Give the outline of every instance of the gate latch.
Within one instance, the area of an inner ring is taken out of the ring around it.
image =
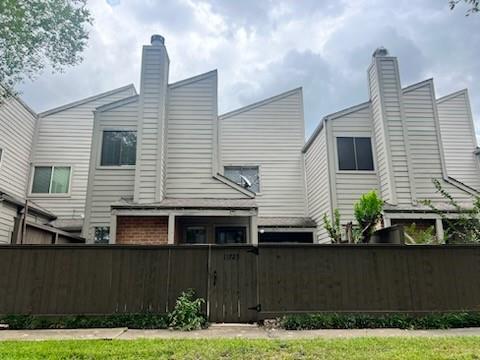
[[[254,310],[258,312],[262,311],[261,310],[261,304],[257,304],[256,306],[250,307],[249,306],[248,310]]]

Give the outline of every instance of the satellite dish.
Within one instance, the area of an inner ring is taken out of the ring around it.
[[[241,180],[242,179],[244,183],[244,187],[246,188],[250,188],[252,185],[251,181],[249,179],[242,175],[240,175]]]

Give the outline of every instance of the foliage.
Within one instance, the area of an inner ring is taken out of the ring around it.
[[[54,71],[62,71],[65,67],[75,65],[82,61],[81,54],[87,45],[88,35],[87,27],[93,21],[89,11],[86,7],[86,0],[1,0],[0,5],[0,56],[0,83],[3,87],[0,92],[0,99],[13,92],[13,87],[26,78],[32,79],[48,66]]]
[[[287,315],[280,319],[280,326],[288,330],[325,329],[350,329],[373,328],[389,328],[412,329],[440,329],[470,327],[476,327],[480,326],[480,313],[474,312],[462,312],[460,313],[435,313],[419,316],[415,316],[404,314],[370,315],[366,314],[348,314],[326,313],[313,314],[291,315]]]
[[[462,206],[445,190],[437,179],[432,180],[437,191],[445,200],[447,204],[451,207],[453,211],[442,211],[430,200],[423,200],[422,203],[430,208],[435,213],[441,217],[443,222],[445,225],[445,243],[480,243],[480,197],[475,197],[472,208],[466,208]],[[447,215],[451,212],[455,213],[455,218],[453,219],[448,216]]]
[[[169,325],[173,328],[179,330],[187,331],[200,329],[206,325],[206,317],[201,312],[201,307],[205,300],[200,298],[195,298],[195,293],[193,289],[189,289],[183,293],[178,298],[174,310],[169,315]]]
[[[334,216],[332,220],[328,219],[326,212],[323,217],[324,227],[329,234],[330,238],[332,239],[332,243],[340,243],[341,241],[341,234],[340,217],[340,213],[338,209],[334,209]]]
[[[354,208],[354,215],[358,223],[361,230],[361,238],[363,242],[368,242],[377,224],[382,218],[383,201],[374,190],[369,192],[362,195],[359,200],[355,203]]]
[[[480,12],[480,0],[451,0],[449,1],[450,9],[453,10],[459,3],[463,2],[466,3],[469,7],[469,9],[467,10],[465,15],[468,16],[471,14],[474,14]]]
[[[411,225],[404,227],[405,233],[411,237],[415,244],[438,244],[440,240],[436,238],[435,233],[435,228],[433,225],[425,229],[417,228],[417,224],[413,223]]]
[[[63,329],[86,328],[103,328],[126,327],[134,329],[164,329],[168,328],[168,317],[164,314],[141,313],[137,314],[115,314],[103,316],[87,316],[83,315],[69,316],[60,316],[56,317],[50,316],[18,315],[8,315],[0,318],[0,323],[8,324],[10,329]]]

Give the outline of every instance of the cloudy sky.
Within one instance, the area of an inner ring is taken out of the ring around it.
[[[477,134],[480,135],[480,15],[464,16],[466,8],[463,4],[457,9],[449,11],[448,0],[357,0],[353,1],[331,0],[271,0],[218,0],[208,1],[186,0],[89,0],[88,5],[95,19],[90,35],[90,42],[82,64],[61,74],[46,73],[21,87],[22,97],[38,112],[72,101],[130,83],[139,86],[141,46],[149,43],[150,34],[158,33],[164,36],[171,61],[170,70],[170,83],[214,69],[219,71],[219,114],[299,86],[303,86],[306,127],[306,135],[310,134],[324,115],[367,100],[366,70],[370,62],[372,52],[379,46],[385,46],[391,54],[399,58],[402,86],[434,77],[437,97],[464,88],[469,88],[474,117],[477,121]]]

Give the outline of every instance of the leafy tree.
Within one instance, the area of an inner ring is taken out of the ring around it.
[[[362,195],[359,200],[355,203],[354,208],[354,216],[358,223],[360,228],[360,233],[356,236],[358,237],[359,235],[363,242],[368,242],[376,226],[382,217],[383,201],[374,190],[369,192]]]
[[[86,0],[0,0],[0,85],[0,100],[4,97],[13,92],[13,87],[26,78],[33,79],[48,65],[54,72],[62,71],[65,67],[75,65],[83,61],[81,54],[87,45],[88,35],[88,26],[92,24],[93,20],[86,6]]]
[[[451,207],[453,211],[442,211],[430,200],[423,200],[422,203],[430,208],[430,209],[441,217],[443,222],[446,226],[445,237],[447,243],[480,243],[480,197],[476,196],[474,199],[472,208],[466,208],[462,206],[445,190],[437,179],[432,179],[434,185],[438,193],[440,193],[445,200]],[[452,218],[447,213],[454,213],[456,217]]]
[[[334,216],[332,220],[329,219],[326,213],[325,213],[323,217],[324,227],[329,234],[330,237],[333,243],[340,243],[341,241],[341,233],[340,218],[340,214],[338,209],[334,209]]]
[[[459,3],[463,2],[470,6],[468,10],[467,10],[465,15],[468,16],[471,14],[474,14],[480,12],[480,0],[451,0],[449,1],[450,9],[453,10]]]

